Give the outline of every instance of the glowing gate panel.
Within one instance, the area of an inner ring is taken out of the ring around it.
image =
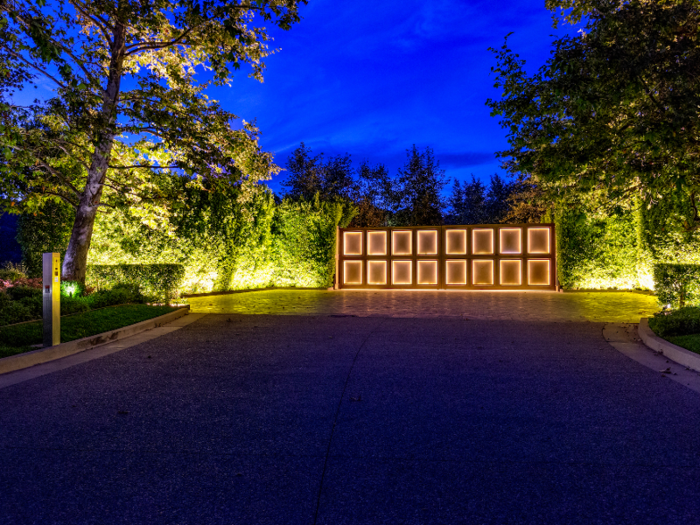
[[[445,281],[447,285],[461,285],[463,286],[467,284],[467,269],[466,260],[456,260],[450,261],[449,259],[446,263],[446,275]]]
[[[343,280],[344,284],[349,285],[362,285],[363,283],[362,271],[363,267],[363,261],[344,261],[344,272]]]
[[[521,260],[500,260],[500,285],[516,285],[518,286],[522,284],[522,265]]]
[[[369,231],[368,234],[368,238],[367,242],[368,246],[368,255],[375,256],[380,256],[387,255],[387,232],[383,231]]]
[[[392,255],[412,255],[412,231],[408,230],[399,231],[399,230],[392,231]]]
[[[417,280],[419,285],[438,285],[438,261],[428,261],[422,260],[418,262],[417,270],[418,272]]]
[[[490,260],[472,260],[472,265],[473,285],[494,285],[494,261]]]
[[[438,232],[434,230],[430,231],[418,231],[417,236],[417,242],[418,244],[417,251],[419,255],[437,255],[438,251]]]
[[[550,261],[547,259],[532,259],[528,261],[528,284],[535,286],[550,286]]]
[[[465,255],[467,252],[467,231],[465,230],[451,229],[446,231],[445,248],[445,253],[449,255]]]
[[[392,261],[392,285],[412,285],[412,261],[396,261]]]
[[[494,248],[493,229],[484,229],[476,228],[472,230],[472,250],[474,254],[480,255],[493,254],[494,252]]]
[[[344,255],[348,256],[362,255],[362,232],[344,232],[344,236],[343,251]]]
[[[528,228],[528,252],[536,254],[546,254],[550,253],[550,228]]]
[[[503,254],[520,254],[522,250],[521,245],[521,228],[502,228],[500,231],[500,252]]]
[[[369,285],[387,285],[387,261],[368,261],[368,275],[367,279]]]

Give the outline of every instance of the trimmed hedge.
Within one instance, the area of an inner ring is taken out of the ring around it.
[[[655,333],[661,337],[690,335],[695,334],[700,334],[700,308],[696,307],[685,307],[678,310],[667,312],[661,312],[657,314],[649,320],[649,326]]]
[[[336,228],[348,225],[357,210],[349,201],[321,201],[318,196],[310,201],[276,201],[270,190],[261,186],[241,204],[241,194],[235,187],[217,188],[207,191],[185,186],[182,190],[184,206],[173,207],[167,220],[159,220],[148,224],[130,208],[101,213],[96,221],[88,265],[127,264],[181,264],[184,268],[184,278],[179,290],[183,294],[275,287],[318,288],[332,286],[335,268]]]
[[[700,306],[700,265],[696,264],[662,264],[654,264],[654,276],[655,288],[658,300],[661,305],[670,305],[674,308],[682,308],[685,306]]]
[[[115,265],[89,265],[87,270],[86,285],[93,286],[99,290],[109,289],[125,285],[138,289],[141,294],[160,299],[170,299],[177,296],[185,275],[184,266],[180,264],[119,264]]]

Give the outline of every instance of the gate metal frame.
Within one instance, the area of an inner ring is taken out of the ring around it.
[[[338,228],[336,240],[336,264],[335,289],[382,289],[473,290],[558,290],[556,260],[556,232],[554,223],[531,224],[499,224],[408,227],[360,228]],[[531,260],[548,261],[549,285],[529,284],[529,264]],[[466,231],[466,254],[446,254],[446,235],[451,230]],[[446,265],[447,261],[466,261],[466,284],[447,284],[446,279]],[[549,229],[549,240],[548,253],[530,252],[529,229]],[[520,260],[520,284],[501,284],[501,261]],[[436,284],[419,284],[417,276],[419,261],[437,261],[438,268],[437,272],[438,278]],[[501,249],[502,229],[520,229],[520,253],[503,253]],[[492,254],[475,254],[473,244],[474,230],[492,230]],[[412,272],[411,284],[392,284],[394,261],[412,261]],[[386,285],[368,285],[368,265],[369,261],[386,261]],[[412,247],[410,255],[394,255],[393,250],[393,233],[397,231],[411,231],[411,241]],[[418,232],[437,231],[437,254],[418,254]],[[386,231],[386,255],[368,255],[368,233]],[[492,284],[474,284],[474,261],[492,261]],[[362,284],[345,284],[345,261],[362,261]],[[360,233],[362,250],[360,255],[347,255],[344,248],[345,233]]]

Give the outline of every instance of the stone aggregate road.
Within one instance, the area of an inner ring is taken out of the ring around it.
[[[455,315],[416,317],[362,316],[346,312],[320,315],[211,314],[166,335],[106,356],[0,389],[0,523],[5,524],[493,524],[698,524],[700,513],[700,394],[622,355],[603,339],[603,322],[557,322],[463,318],[461,306]]]
[[[249,293],[218,295],[188,298],[193,312],[286,315],[355,315],[359,316],[441,318],[456,316],[488,320],[550,321],[565,322],[609,322],[638,323],[641,317],[649,317],[659,310],[655,297],[646,294],[627,292],[577,292],[567,293],[545,292],[481,292],[385,290],[377,291],[346,290],[340,291],[301,290],[272,290]]]

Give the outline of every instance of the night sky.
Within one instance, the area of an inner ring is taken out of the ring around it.
[[[356,163],[366,158],[370,163],[383,162],[393,175],[405,159],[405,150],[415,143],[420,148],[430,146],[449,177],[464,179],[472,174],[487,181],[492,173],[504,174],[494,153],[506,146],[505,133],[485,105],[486,98],[498,96],[490,69],[496,62],[488,47],[500,47],[508,33],[513,32],[508,44],[526,59],[529,72],[541,66],[549,55],[554,34],[576,31],[569,26],[555,30],[543,0],[476,1],[432,0],[427,1],[395,0],[338,2],[329,0],[312,0],[300,10],[303,20],[289,31],[275,31],[272,46],[282,50],[268,59],[264,85],[239,72],[230,88],[220,88],[211,93],[230,111],[247,120],[257,119],[263,148],[274,153],[276,162],[283,167],[287,156],[302,140],[316,153],[350,153]],[[269,183],[278,192],[284,171]]]

